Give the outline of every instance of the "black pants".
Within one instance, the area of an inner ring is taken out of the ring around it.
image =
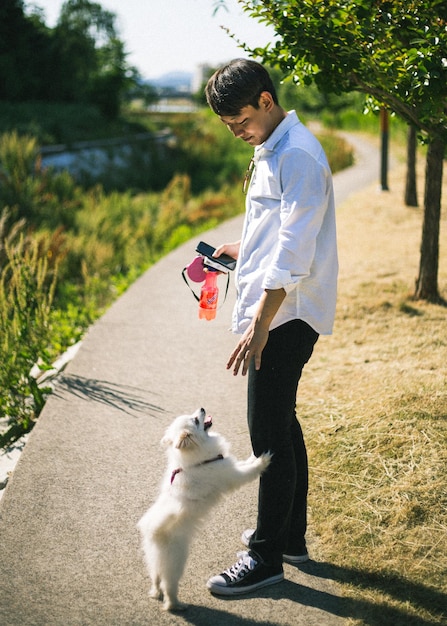
[[[319,335],[306,323],[301,320],[293,320],[271,331],[262,355],[261,369],[256,372],[253,361],[249,370],[248,383],[248,423],[253,450],[256,457],[268,450],[273,453],[271,464],[265,473],[261,476],[259,490],[257,527],[250,543],[250,549],[261,557],[266,563],[274,565],[282,563],[282,553],[296,555],[306,551],[305,536],[307,521],[308,466],[306,449],[300,424],[296,418],[296,399],[298,384],[304,365],[310,358]]]

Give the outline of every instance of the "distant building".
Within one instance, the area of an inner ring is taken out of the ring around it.
[[[201,88],[204,82],[209,78],[210,74],[214,71],[214,67],[207,64],[201,64],[197,66],[197,67],[192,80],[191,87],[194,94],[198,92]]]

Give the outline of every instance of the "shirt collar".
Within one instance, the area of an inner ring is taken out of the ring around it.
[[[287,115],[278,125],[267,139],[261,144],[255,147],[254,154],[254,160],[257,161],[262,155],[264,150],[267,151],[273,151],[276,145],[283,136],[294,126],[300,123],[300,121],[295,111],[292,110],[287,113]]]

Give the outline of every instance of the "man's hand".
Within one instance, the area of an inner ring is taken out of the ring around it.
[[[235,241],[237,242],[223,244],[217,247],[213,255],[214,257],[218,257],[222,254],[226,254],[230,256],[235,259],[237,259],[239,254],[240,245],[240,241]]]
[[[231,354],[226,366],[229,370],[234,364],[233,375],[237,375],[242,363],[242,375],[245,376],[248,370],[251,360],[254,359],[255,367],[258,371],[261,366],[261,362],[262,352],[267,342],[269,334],[268,327],[266,330],[253,322],[243,336]]]

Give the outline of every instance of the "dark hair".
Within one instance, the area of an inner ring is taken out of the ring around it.
[[[206,85],[205,92],[208,104],[215,113],[221,116],[237,116],[244,107],[250,105],[257,109],[259,108],[259,98],[262,92],[266,91],[271,94],[275,104],[279,104],[275,88],[268,72],[262,65],[254,61],[245,59],[235,59],[215,72]]]

